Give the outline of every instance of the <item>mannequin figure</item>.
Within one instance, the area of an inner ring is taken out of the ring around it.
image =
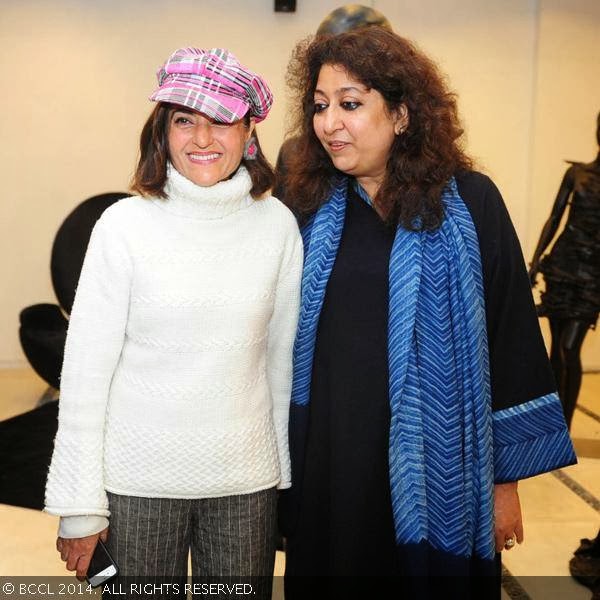
[[[593,162],[587,163],[572,162],[564,176],[549,218],[545,224],[533,256],[529,273],[532,286],[535,286],[538,272],[543,273],[546,289],[542,294],[537,314],[549,318],[551,334],[551,361],[568,426],[570,426],[581,383],[581,367],[580,352],[582,344],[589,328],[595,328],[600,306],[600,153]],[[564,229],[549,253],[541,259],[544,252],[554,238],[566,208],[570,206]],[[600,146],[600,113],[597,120],[597,141]]]

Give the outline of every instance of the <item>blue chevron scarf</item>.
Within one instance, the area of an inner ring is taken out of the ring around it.
[[[397,545],[425,542],[456,556],[494,558],[492,419],[485,312],[479,247],[476,232],[468,210],[458,193],[456,182],[452,179],[443,192],[444,222],[436,231],[414,232],[398,227],[392,248],[389,267],[389,302],[388,349],[391,420],[389,443],[389,473]],[[309,405],[312,366],[318,323],[327,285],[342,236],[349,179],[342,177],[335,180],[331,195],[302,231],[305,248],[301,314],[294,350],[294,374],[292,400],[295,410]]]

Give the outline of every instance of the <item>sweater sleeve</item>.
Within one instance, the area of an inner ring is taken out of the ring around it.
[[[61,377],[58,428],[46,488],[45,512],[63,517],[76,516],[109,517],[108,503],[103,480],[103,443],[105,418],[111,381],[121,353],[128,315],[132,270],[132,264],[124,238],[114,223],[113,211],[109,208],[97,223],[92,233],[84,261],[70,318]]]
[[[301,276],[302,272],[303,252],[302,240],[295,221],[293,221],[293,228],[288,235],[286,246],[277,286],[274,308],[269,325],[267,357],[267,372],[273,405],[273,416],[276,430],[281,476],[277,489],[285,489],[291,487],[291,471],[288,438],[289,411],[292,385],[292,355],[299,314]]]
[[[92,515],[84,515],[80,516],[71,516],[61,517],[59,527],[58,536],[66,539],[86,537],[100,532],[109,526],[109,522],[107,517]]]

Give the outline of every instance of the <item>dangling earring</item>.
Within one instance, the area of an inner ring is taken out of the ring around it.
[[[258,152],[258,147],[255,139],[252,135],[247,141],[244,147],[243,158],[246,160],[256,160]]]

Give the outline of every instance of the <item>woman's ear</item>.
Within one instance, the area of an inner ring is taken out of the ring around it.
[[[409,122],[409,116],[407,106],[403,103],[396,108],[393,115],[394,121],[394,131],[396,135],[401,135],[408,128]]]

